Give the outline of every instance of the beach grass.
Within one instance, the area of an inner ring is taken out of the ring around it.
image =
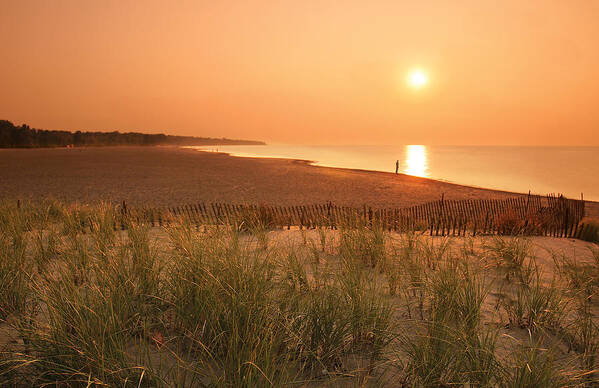
[[[267,220],[242,218],[228,225],[197,226],[182,217],[161,228],[134,221],[109,205],[85,206],[46,202],[33,204],[0,204],[0,386],[236,387],[327,386],[501,387],[590,386],[597,384],[598,329],[596,291],[599,281],[599,251],[591,246],[581,257],[554,251],[550,268],[538,263],[533,241],[519,237],[435,238],[416,232],[390,233],[374,225],[340,225],[338,230],[273,231]]]

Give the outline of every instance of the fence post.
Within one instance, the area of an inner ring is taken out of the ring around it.
[[[443,214],[444,206],[444,193],[442,193],[442,196],[440,201],[439,210],[440,213]]]

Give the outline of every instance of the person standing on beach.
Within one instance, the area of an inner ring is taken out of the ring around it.
[[[396,160],[396,164],[395,173],[398,174],[399,164],[399,160]]]

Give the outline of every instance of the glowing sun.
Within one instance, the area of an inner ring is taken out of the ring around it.
[[[417,69],[410,72],[407,79],[409,85],[414,88],[420,88],[427,84],[428,80],[427,74],[424,71]]]

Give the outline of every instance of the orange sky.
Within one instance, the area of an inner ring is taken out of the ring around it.
[[[394,1],[257,1],[144,1],[19,0],[0,3],[0,118],[48,129],[115,129],[190,135],[258,139],[270,142],[314,144],[462,144],[599,145],[599,0],[481,1]],[[406,73],[416,66],[428,72],[428,84],[417,91],[405,85]]]

